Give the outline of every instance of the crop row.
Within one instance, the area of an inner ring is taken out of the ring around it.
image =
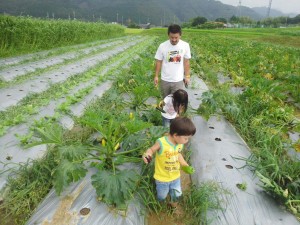
[[[76,104],[83,106],[80,111],[82,111],[85,105],[90,101],[93,96],[97,96],[105,90],[103,81],[111,79],[109,75],[116,74],[117,69],[121,66],[129,63],[127,56],[132,56],[151,41],[151,40],[142,43],[138,39],[127,44],[127,48],[121,48],[124,52],[113,58],[102,62],[102,63],[82,73],[76,74],[68,78],[63,82],[56,84],[52,84],[47,90],[40,94],[36,94],[29,97],[16,106],[11,107],[8,111],[3,111],[2,114],[8,124],[12,122],[7,128],[6,133],[1,139],[1,145],[6,147],[2,155],[1,160],[4,164],[5,168],[15,167],[19,163],[26,162],[28,158],[32,158],[41,157],[45,149],[30,148],[24,152],[22,147],[19,146],[19,142],[24,145],[29,144],[27,140],[29,140],[33,133],[28,130],[34,120],[36,125],[37,125],[46,121],[50,122],[56,120],[61,120],[62,122],[67,119],[62,117],[64,113],[73,114],[71,106]],[[5,177],[2,173],[1,180],[1,187],[5,182]],[[124,50],[132,45],[134,43],[136,48],[132,48],[125,51]],[[14,116],[12,118],[9,112],[14,112]],[[95,90],[89,97],[87,96],[94,90]],[[14,124],[21,124],[16,126],[11,126]],[[78,112],[73,115],[78,116]],[[106,84],[106,89],[109,88]],[[25,121],[30,121],[24,124]]]
[[[49,20],[35,19],[28,17],[18,17],[6,16],[0,15],[0,42],[1,56],[6,56],[14,52],[19,54],[22,52],[29,52],[63,46],[82,43],[85,42],[122,36],[124,33],[124,28],[119,25],[100,23],[90,23],[72,20],[69,21],[65,20]]]
[[[122,86],[121,82],[128,84],[128,80],[123,78],[125,72],[127,76],[130,71],[126,66],[132,60],[137,60],[139,55],[148,46],[153,42],[153,38],[148,38],[148,39],[139,44],[136,43],[134,48],[124,51],[116,56],[106,61],[102,64],[93,68],[86,73],[82,74],[78,76],[71,77],[68,84],[75,83],[73,91],[74,95],[68,95],[68,92],[62,92],[61,94],[66,96],[66,100],[69,110],[62,110],[61,104],[54,104],[58,112],[63,114],[66,112],[65,116],[66,116],[72,119],[70,120],[77,119],[74,121],[78,121],[77,116],[81,116],[72,110],[78,108],[75,106],[85,106],[80,109],[83,111],[89,103],[85,101],[88,97],[88,93],[83,96],[77,96],[77,93],[80,93],[80,90],[88,89],[89,91],[95,90],[97,92],[103,91],[103,87],[102,84],[109,82],[116,77],[120,77],[121,81],[117,82]],[[53,125],[54,124],[59,121],[61,121],[62,117],[58,118],[53,117],[44,115],[43,116],[40,121],[36,121],[28,131],[30,132],[30,130],[34,131],[33,136],[37,135],[38,131],[46,131],[45,135],[53,138],[47,139],[49,143],[50,140],[54,141],[56,140],[67,141],[69,144],[68,138],[64,139],[56,138],[61,134],[60,129],[55,129]],[[52,177],[47,179],[48,184],[40,185],[36,186],[37,180],[39,180],[38,175],[45,177],[47,173],[41,174],[35,170],[38,174],[34,182],[30,182],[30,188],[31,190],[25,198],[22,191],[17,192],[9,192],[10,194],[6,195],[6,206],[10,205],[11,201],[15,201],[17,195],[18,196],[22,196],[22,199],[26,199],[27,204],[31,200],[30,205],[32,206],[37,204],[37,197],[29,193],[45,193],[45,190],[40,187],[49,187],[49,183],[51,184]],[[99,119],[101,118],[101,114],[105,114],[106,110],[110,110],[119,117],[115,117],[117,123],[118,119],[124,118],[123,119],[128,118],[128,114],[126,112],[126,117],[120,117],[120,110],[114,110],[113,107],[115,106],[119,108],[123,104],[113,106],[108,104],[103,105],[93,103],[94,107],[98,107],[102,111],[99,115]],[[20,220],[23,222],[32,212],[26,205],[21,211],[19,205],[16,209],[14,205],[13,207],[17,210],[13,213],[17,213],[26,211],[28,214]],[[134,122],[135,126],[132,126],[133,121],[128,121],[128,125],[130,125],[134,130],[140,128],[139,124],[141,125],[145,122]],[[31,134],[30,137],[26,138],[26,139],[30,145],[37,141]],[[109,99],[113,97],[113,96],[109,94],[104,98],[106,103],[109,103]],[[12,188],[11,183],[14,184],[13,188],[17,188],[18,184],[11,180],[8,186]],[[51,95],[56,93],[52,91],[51,94],[49,92],[48,98],[56,98],[56,96]],[[57,160],[63,160],[60,155],[60,159],[51,160],[52,165],[57,163]],[[142,89],[140,93],[144,96],[149,95],[150,92],[146,93]],[[104,121],[101,123],[96,123],[93,125],[102,125],[106,130]],[[79,144],[80,139],[77,138],[71,142]],[[31,179],[23,175],[22,178],[26,184],[27,183],[25,179]],[[79,89],[78,85],[82,83],[85,79],[85,85],[83,84]],[[48,165],[51,163],[43,163],[41,162],[40,166],[44,165]],[[69,86],[65,82],[60,86]],[[34,166],[36,165],[35,160],[33,160],[32,165]],[[58,183],[54,185],[57,187],[62,185]],[[95,95],[94,91],[91,93],[91,97]],[[79,133],[73,135],[78,136],[82,132],[77,132]],[[27,168],[26,161],[23,168]],[[15,197],[10,198],[14,193],[16,194]],[[62,171],[59,166],[57,171]],[[120,94],[114,97],[120,98]],[[44,170],[40,167],[39,172]],[[35,98],[31,97],[33,103]],[[41,112],[45,110],[37,109]],[[144,126],[149,126],[147,122]],[[79,77],[83,79],[74,79]],[[50,150],[49,154],[54,151]],[[60,89],[55,89],[59,92]],[[53,102],[58,103],[58,100]],[[48,153],[44,158],[47,158]],[[98,86],[101,88],[97,90]],[[42,198],[40,195],[38,199]],[[75,96],[76,100],[73,101]],[[15,155],[11,158],[14,159]],[[122,104],[122,101],[118,102]],[[32,189],[33,187],[38,189]],[[81,149],[79,147],[77,150]]]
[[[241,40],[234,40],[222,35],[216,37],[211,35],[195,36],[190,35],[190,40],[195,53],[194,57],[193,70],[211,85],[212,90],[202,96],[203,103],[198,111],[207,118],[211,115],[221,113],[234,125],[252,150],[252,156],[245,160],[250,168],[252,168],[260,179],[265,190],[285,204],[290,211],[298,216],[300,212],[299,191],[300,184],[299,175],[300,168],[299,159],[299,137],[294,140],[291,136],[300,132],[300,125],[297,111],[299,106],[300,88],[299,72],[300,64],[299,58],[300,50],[296,48],[288,48],[275,45]]]
[[[1,123],[2,133],[4,133],[5,127],[8,127],[14,124],[17,124],[21,121],[18,118],[18,114],[20,117],[20,111],[25,116],[27,111],[29,114],[33,112],[32,107],[27,108],[29,104],[35,107],[39,105],[47,103],[47,98],[45,99],[41,93],[47,89],[49,92],[49,87],[53,85],[52,90],[56,87],[54,84],[61,83],[69,77],[78,76],[76,77],[81,77],[82,72],[86,71],[92,66],[108,58],[117,52],[125,50],[120,46],[115,46],[114,49],[110,49],[109,51],[103,52],[79,61],[75,61],[66,65],[59,67],[54,70],[50,70],[43,74],[35,78],[19,84],[0,90],[3,99],[2,103],[1,108],[7,110],[1,112]],[[32,105],[30,101],[31,98],[36,99],[43,99],[44,103],[40,103],[36,102]],[[68,90],[68,86],[63,86],[62,89]],[[125,46],[129,44],[126,42],[121,45]],[[56,96],[59,96],[59,92],[56,92]],[[20,103],[16,106],[12,106],[16,104],[16,103]],[[41,97],[36,98],[38,94]],[[96,58],[100,56],[102,58]],[[21,100],[24,99],[24,102]],[[77,65],[79,62],[79,66]]]
[[[83,50],[77,49],[72,52],[68,52],[64,54],[57,56],[48,57],[44,59],[35,60],[34,62],[30,62],[22,63],[22,65],[18,65],[10,66],[0,71],[0,77],[5,83],[1,86],[9,85],[9,81],[15,83],[20,80],[20,77],[26,76],[23,80],[29,79],[27,77],[32,76],[31,74],[40,74],[43,72],[40,70],[45,69],[49,70],[53,67],[58,67],[64,64],[67,64],[73,61],[77,61],[81,58],[85,58],[92,55],[97,54],[108,49],[110,47],[115,47],[125,41],[120,39],[115,41],[111,41],[108,43],[102,43],[99,45],[94,45],[90,47],[82,49]]]

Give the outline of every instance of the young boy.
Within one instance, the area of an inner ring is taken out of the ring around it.
[[[159,201],[165,200],[169,192],[171,199],[171,206],[176,207],[178,199],[182,194],[181,186],[180,181],[180,166],[188,166],[188,164],[183,157],[181,153],[184,146],[195,133],[196,129],[194,125],[190,119],[185,117],[177,117],[171,122],[169,134],[158,139],[154,145],[148,149],[143,156],[143,160],[147,165],[151,160],[153,155],[155,154],[155,165],[154,178],[156,183],[157,197]]]

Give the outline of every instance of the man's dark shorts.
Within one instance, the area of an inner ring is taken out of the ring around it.
[[[184,85],[183,81],[175,82],[169,82],[161,80],[161,93],[164,99],[167,95],[172,94],[179,89],[184,89]]]

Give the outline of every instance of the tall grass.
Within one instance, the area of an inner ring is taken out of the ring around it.
[[[125,30],[122,26],[113,24],[107,24],[99,22],[85,22],[73,20],[45,20],[28,17],[20,17],[6,16],[0,15],[0,57],[14,55],[57,47],[81,43],[115,37],[124,35]]]
[[[198,186],[194,185],[187,191],[183,197],[183,201],[184,207],[186,214],[185,223],[188,225],[195,225],[193,224],[206,225],[210,224],[217,218],[216,211],[222,210],[222,206],[221,202],[222,198],[222,195],[230,194],[229,192],[220,186],[216,183],[212,182],[204,182]]]

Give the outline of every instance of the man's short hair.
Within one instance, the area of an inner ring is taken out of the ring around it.
[[[171,24],[168,28],[168,36],[170,33],[174,34],[179,33],[181,35],[182,34],[181,27],[179,25],[175,24]]]

